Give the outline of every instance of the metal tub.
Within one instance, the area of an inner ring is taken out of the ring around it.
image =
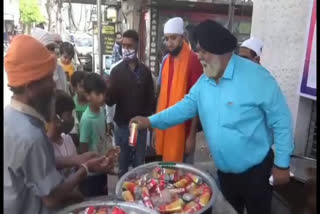
[[[69,206],[60,211],[56,212],[56,214],[69,214],[71,213],[80,211],[90,206],[101,207],[112,207],[117,206],[121,208],[126,211],[127,214],[157,214],[157,212],[153,210],[147,208],[143,206],[132,203],[117,201],[102,201],[98,200],[100,201],[87,201],[77,204]]]
[[[215,197],[216,199],[215,193],[217,191],[217,186],[213,178],[208,174],[190,165],[186,164],[179,163],[165,162],[154,162],[139,166],[129,171],[121,177],[116,186],[116,193],[117,197],[121,197],[122,191],[122,186],[125,181],[129,179],[133,179],[139,176],[148,172],[152,172],[150,171],[157,166],[165,168],[180,169],[186,170],[185,171],[193,173],[201,177],[202,177],[203,181],[209,185],[213,192],[210,200],[207,206],[203,207],[204,208],[197,212],[197,214],[204,213],[210,210],[215,203]]]

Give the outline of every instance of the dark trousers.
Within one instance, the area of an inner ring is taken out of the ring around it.
[[[184,154],[184,158],[183,163],[193,165],[194,163],[194,151],[191,152],[191,153],[187,155],[188,154]],[[148,161],[145,162],[163,161],[163,156],[159,155],[154,156],[153,158],[149,158]]]
[[[272,150],[270,150],[263,161],[259,164],[253,167],[242,173],[237,174],[229,173],[224,173],[218,170],[218,175],[222,193],[226,199],[235,209],[239,214],[241,214],[244,212],[244,208],[246,208],[248,214],[271,214],[272,187],[269,183],[269,178],[271,174],[271,170],[273,165],[274,155]]]
[[[108,194],[107,184],[107,175],[103,174],[98,174],[100,175],[89,176],[83,181],[80,183],[79,188],[80,192],[86,197],[92,197],[106,195]]]
[[[119,161],[119,178],[127,172],[130,165],[134,167],[144,164],[146,152],[146,139],[147,131],[145,130],[139,130],[138,133],[137,143],[136,147],[133,147],[129,146],[128,142],[129,138],[129,129],[128,125],[121,125],[116,128],[115,133],[115,141],[118,146],[120,146],[121,152],[120,150]]]

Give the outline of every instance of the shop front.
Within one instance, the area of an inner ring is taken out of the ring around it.
[[[192,32],[195,26],[201,22],[208,19],[215,20],[228,28],[231,21],[232,31],[237,38],[239,46],[245,39],[250,38],[252,9],[252,2],[243,3],[239,3],[234,6],[234,15],[233,19],[229,14],[229,1],[220,1],[221,3],[185,1],[179,1],[175,0],[175,1],[154,1],[148,2],[147,0],[143,5],[140,20],[140,26],[139,31],[141,40],[140,51],[140,58],[149,66],[155,77],[158,77],[159,71],[159,66],[163,57],[166,53],[164,40],[163,29],[164,25],[168,19],[178,16],[183,18],[185,27],[185,36],[191,44],[192,48],[195,49],[195,45],[192,38]]]

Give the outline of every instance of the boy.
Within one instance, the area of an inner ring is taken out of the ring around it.
[[[70,83],[71,81],[72,90],[75,94],[73,98],[75,106],[74,119],[75,117],[75,124],[70,134],[77,147],[78,149],[79,147],[79,123],[81,119],[81,117],[83,113],[86,109],[88,105],[88,102],[86,98],[83,86],[83,82],[87,73],[80,71],[76,71],[76,72],[72,74]]]
[[[70,81],[70,79],[75,70],[75,68],[72,62],[72,60],[75,54],[75,52],[74,48],[72,44],[68,42],[63,42],[60,47],[60,54],[59,63],[62,67],[64,71],[65,71],[67,76],[67,80]]]
[[[77,147],[78,149],[79,147],[79,123],[81,119],[81,117],[83,113],[86,109],[88,105],[88,102],[85,95],[83,84],[84,78],[85,80],[86,73],[81,71],[76,71],[71,77],[71,82],[72,90],[75,94],[73,98],[75,106],[75,110],[74,114],[75,120],[75,125],[70,134]]]
[[[71,77],[71,84],[72,88],[75,93],[75,95],[73,99],[75,104],[76,118],[77,116],[78,121],[80,121],[82,116],[88,105],[88,101],[86,98],[86,96],[84,88],[84,80],[86,76],[86,73],[82,71],[76,71]]]
[[[56,162],[56,166],[59,171],[66,177],[71,174],[71,168],[78,167],[84,161],[99,156],[93,152],[88,152],[81,155],[78,155],[74,144],[72,139],[69,134],[74,124],[74,120],[72,112],[75,107],[71,96],[61,90],[56,90],[55,101],[55,116],[53,120],[48,125],[48,129],[47,134],[53,145]]]
[[[105,98],[106,85],[102,77],[95,73],[91,73],[86,76],[84,83],[84,88],[86,97],[88,101],[88,106],[85,111],[82,115],[80,122],[80,151],[81,153],[89,151],[100,152],[105,152],[105,138],[106,140],[105,131],[105,116],[103,106],[104,106]]]
[[[86,97],[88,101],[88,106],[85,111],[82,115],[80,122],[80,153],[82,153],[90,151],[97,152],[101,154],[105,154],[107,148],[106,143],[105,120],[105,114],[102,106],[103,106],[105,101],[105,97],[106,85],[102,77],[95,73],[89,73],[84,80],[84,88]],[[90,176],[90,180],[85,184],[83,186],[83,190],[87,192],[91,196],[95,196],[102,195],[106,194],[106,190],[100,189],[100,192],[98,187],[104,186],[107,187],[107,176],[104,174],[95,174],[97,175]],[[97,186],[96,191],[92,191],[93,186]]]
[[[100,156],[94,152],[87,152],[80,155],[77,154],[77,151],[72,139],[68,133],[70,132],[73,127],[74,123],[74,118],[72,113],[75,107],[72,97],[61,90],[57,90],[55,98],[55,116],[51,123],[49,124],[49,128],[47,134],[53,145],[57,168],[66,179],[69,176],[83,163],[91,159]],[[107,156],[108,160],[106,160],[105,165],[105,172],[112,168],[113,157],[109,153]],[[90,196],[84,191],[82,191],[85,196]],[[103,190],[103,185],[99,187]],[[83,183],[87,183],[86,179]],[[90,177],[86,178],[90,180]]]
[[[49,123],[48,128],[47,134],[50,140],[52,141],[54,150],[55,158],[58,159],[61,157],[72,156],[77,155],[76,149],[72,139],[69,134],[73,127],[74,123],[74,119],[72,115],[72,112],[75,107],[72,98],[62,91],[57,89],[56,93],[55,106],[55,114],[56,114],[51,123]],[[63,174],[66,177],[71,174],[71,168],[66,168],[59,171]]]

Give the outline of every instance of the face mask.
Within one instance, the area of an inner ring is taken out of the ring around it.
[[[209,64],[204,61],[201,61],[201,63],[203,67],[204,73],[210,78],[216,78],[219,74],[220,69],[221,65],[220,67],[220,62],[211,63]]]
[[[122,52],[123,59],[126,61],[129,61],[135,59],[136,57],[136,51],[133,49],[124,49],[123,47]]]
[[[65,134],[67,134],[71,132],[74,126],[74,120],[65,120],[61,119],[59,115],[57,115],[57,117],[60,121],[60,131]]]

